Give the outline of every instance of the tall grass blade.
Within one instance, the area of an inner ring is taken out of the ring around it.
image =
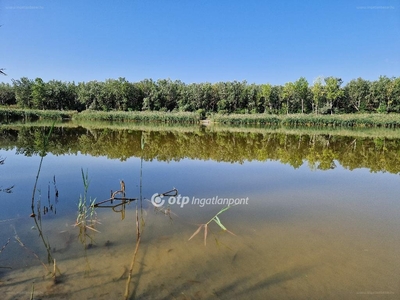
[[[218,215],[232,207],[233,206],[228,206],[220,210],[217,214]]]
[[[217,217],[219,216],[215,216],[214,219],[214,220],[225,232],[227,230],[221,222],[219,218]]]
[[[205,224],[204,227],[205,228],[204,233],[204,245],[206,246],[207,233],[208,225],[209,224]]]

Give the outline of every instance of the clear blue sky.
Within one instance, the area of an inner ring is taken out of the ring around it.
[[[102,1],[98,0],[54,0],[0,1],[0,67],[6,68],[7,77],[0,77],[4,83],[25,76],[32,79],[39,77],[46,81],[53,79],[78,82],[123,77],[134,82],[147,78],[180,80],[186,83],[246,80],[250,83],[283,84],[303,76],[311,83],[318,75],[341,77],[345,82],[360,77],[374,81],[381,75],[398,77],[400,73],[400,0],[326,0],[322,1],[300,0],[133,0]]]

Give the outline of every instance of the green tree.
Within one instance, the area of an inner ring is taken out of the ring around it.
[[[198,92],[197,90],[200,89],[200,85],[195,83],[191,84],[183,87],[181,87],[180,93],[180,97],[177,103],[179,111],[194,111],[195,109],[194,104],[194,102],[195,104],[197,99],[195,97]]]
[[[380,76],[378,80],[374,81],[371,83],[369,100],[368,105],[371,111],[386,112],[390,111],[391,101],[391,94],[392,90],[391,85],[391,80],[386,76]]]
[[[140,96],[140,94],[137,89],[137,87],[133,84],[129,82],[124,78],[120,77],[116,83],[115,85],[116,89],[115,94],[116,92],[116,109],[125,111],[129,109],[133,110],[137,110],[140,106],[138,105]]]
[[[365,112],[367,105],[367,100],[369,96],[370,92],[370,82],[361,78],[355,80],[354,79],[349,82],[344,88],[346,96],[348,106],[350,107],[350,111]]]
[[[296,95],[295,84],[292,82],[288,82],[284,85],[283,90],[283,97],[284,105],[286,110],[286,114],[288,114],[292,112],[291,110],[295,103]]]
[[[311,88],[313,100],[312,104],[314,113],[317,114],[319,114],[319,109],[320,103],[324,100],[325,92],[324,80],[323,77],[320,76],[315,79],[312,87]]]
[[[273,112],[273,106],[271,100],[272,85],[268,84],[262,84],[261,87],[261,94],[260,94],[262,103],[261,107],[263,108],[263,112],[267,112],[267,111],[271,113]]]
[[[62,88],[62,92],[64,100],[62,103],[62,105],[61,109],[72,110],[76,110],[80,111],[84,109],[83,108],[79,103],[77,97],[77,87],[74,82],[68,82],[66,83],[60,84]]]
[[[98,110],[103,109],[102,104],[103,106],[102,99],[102,87],[103,83],[100,83],[96,81],[90,81],[86,83],[84,82],[78,83],[77,90],[76,88],[77,98],[78,102],[87,109]]]
[[[117,99],[119,92],[119,86],[118,82],[114,79],[108,79],[104,82],[99,82],[100,94],[98,98],[98,102],[101,109],[101,110],[105,111],[109,111],[114,109],[119,110],[120,110],[119,100],[118,102]]]
[[[180,81],[173,81],[168,79],[166,80],[158,80],[157,85],[158,95],[157,102],[155,102],[155,106],[156,110],[162,110],[171,111],[177,108],[179,100],[180,94],[180,87],[183,83]]]
[[[32,80],[31,80],[26,77],[22,77],[20,80],[16,80],[12,79],[13,86],[14,88],[16,101],[17,105],[18,105],[23,108],[31,108],[32,106],[32,90],[33,84]]]
[[[87,110],[89,107],[91,101],[90,99],[90,95],[89,91],[84,82],[79,82],[76,89],[77,96],[77,100],[80,104],[83,107]]]
[[[282,108],[283,96],[283,86],[279,85],[274,85],[276,86],[272,86],[271,91],[270,98],[270,102],[272,109],[274,113],[279,113]],[[285,107],[284,109],[285,113],[287,110]]]
[[[217,95],[215,92],[214,86],[210,83],[206,82],[199,85],[200,86],[201,94],[201,105],[198,109],[204,108],[207,112],[216,112],[218,99],[217,100]]]
[[[13,86],[12,86],[8,83],[0,83],[0,104],[3,105],[11,105],[16,104],[15,93]]]
[[[231,96],[229,91],[228,84],[228,83],[224,82],[219,82],[215,84],[217,94],[219,99],[217,103],[218,111],[220,113],[228,113],[232,112],[232,111],[230,106],[232,94]]]
[[[82,108],[79,104],[77,97],[77,88],[74,82],[64,82],[57,80],[52,80],[46,83],[46,109],[69,110],[82,110]]]
[[[248,94],[249,90],[249,86],[247,82],[248,81],[237,82],[239,81],[235,81],[232,83],[233,93],[235,98],[234,105],[234,111],[237,112],[249,112],[249,101],[253,101],[250,99],[255,95],[251,96]],[[257,105],[254,102],[254,106],[253,108]]]
[[[147,110],[154,110],[158,101],[158,95],[157,86],[155,82],[151,79],[146,79],[138,83],[138,85],[143,95],[142,106],[142,110],[146,111]]]
[[[309,95],[309,91],[308,82],[304,77],[300,77],[294,84],[295,93],[295,97],[298,101],[295,102],[300,103],[301,107],[301,113],[305,113],[304,112],[308,103]]]
[[[246,96],[245,88],[247,84],[246,80],[242,82],[235,81],[231,82],[220,82],[216,84],[217,91],[219,100],[217,104],[219,112],[226,113],[239,112],[243,112],[247,109],[248,105],[248,99]]]
[[[392,103],[392,111],[398,113],[400,113],[400,77],[398,77],[392,79],[392,83],[391,95],[390,95]]]
[[[32,100],[33,108],[40,109],[45,109],[46,97],[46,88],[45,84],[41,78],[36,78],[32,86]]]
[[[178,106],[180,111],[196,111],[201,110],[213,112],[216,106],[214,90],[212,84],[208,83],[194,83],[187,85],[180,83],[179,89],[179,93]]]
[[[62,108],[62,104],[64,100],[63,98],[64,96],[62,91],[63,89],[62,84],[60,81],[52,80],[46,83],[46,109],[57,109],[61,110]]]
[[[326,92],[327,106],[330,113],[331,114],[333,114],[333,110],[334,106],[338,100],[342,97],[343,97],[344,93],[343,89],[341,89],[342,79],[333,77],[328,77],[323,80],[325,80],[326,88]]]
[[[144,94],[141,88],[139,83],[131,83],[131,87],[129,90],[129,99],[128,110],[129,108],[135,111],[141,111],[143,106],[143,102]]]
[[[245,86],[244,94],[245,100],[248,104],[248,109],[250,113],[259,113],[264,112],[264,103],[261,99],[261,87],[255,84],[252,84],[250,85]]]
[[[399,82],[398,77],[397,80],[394,77],[388,80],[385,77],[385,85],[386,83],[385,94],[386,102],[387,112],[396,112],[399,104],[398,94]]]

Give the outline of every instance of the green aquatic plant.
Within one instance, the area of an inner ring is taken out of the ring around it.
[[[90,183],[88,171],[84,172],[82,168],[81,171],[82,179],[84,187],[84,193],[80,195],[78,205],[78,213],[75,225],[80,228],[80,232],[79,237],[80,241],[86,245],[86,237],[89,237],[92,241],[92,237],[87,233],[87,229],[97,232],[100,232],[93,227],[100,222],[97,219],[95,208],[95,203],[96,199],[88,198],[88,191]]]
[[[40,189],[37,188],[39,178],[43,162],[44,156],[45,158],[50,137],[54,128],[55,123],[54,122],[48,133],[43,135],[43,139],[40,146],[40,150],[39,155],[41,157],[32,192],[31,205],[32,214],[29,216],[33,218],[40,237],[46,250],[47,254],[47,258],[48,264],[53,264],[54,268],[52,273],[46,266],[42,263],[52,276],[54,280],[54,283],[58,283],[57,277],[56,273],[62,274],[56,265],[55,260],[52,255],[52,252],[49,240],[45,238],[43,231],[41,219],[41,194]],[[21,246],[30,251],[22,242],[16,233],[15,238]],[[37,210],[35,212],[35,197],[37,191],[39,193],[39,197],[36,203]],[[33,252],[32,252],[39,261],[42,262],[38,256]],[[43,213],[47,212],[46,207]],[[58,190],[56,193],[58,198]],[[50,197],[48,200],[50,204]]]
[[[235,235],[234,233],[230,231],[223,225],[218,216],[219,215],[227,210],[233,206],[227,206],[219,211],[215,216],[210,219],[207,223],[201,224],[200,225],[198,228],[192,235],[188,240],[190,240],[200,232],[203,227],[204,229],[204,243],[206,246],[206,242],[208,233],[208,225],[212,222],[214,221],[224,232],[228,232],[233,235]]]
[[[84,248],[84,255],[86,263],[86,268],[85,274],[90,273],[91,269],[87,255],[86,250],[93,246],[93,236],[89,232],[89,230],[95,232],[100,232],[94,228],[96,224],[101,224],[97,219],[95,208],[95,203],[96,199],[88,198],[88,191],[90,184],[89,176],[88,171],[84,172],[81,167],[81,172],[84,189],[83,195],[81,194],[79,198],[78,205],[78,209],[77,218],[74,227],[79,227],[79,240],[82,244]],[[90,242],[86,241],[89,237]]]

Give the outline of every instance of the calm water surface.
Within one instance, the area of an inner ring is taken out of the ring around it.
[[[0,157],[7,159],[0,167],[1,189],[14,185],[12,194],[0,193],[0,247],[10,241],[0,254],[0,286],[2,299],[28,299],[34,286],[34,299],[123,299],[130,266],[136,245],[135,202],[130,203],[122,213],[119,209],[97,208],[97,231],[87,230],[86,240],[82,241],[76,222],[79,198],[84,192],[81,169],[88,172],[90,183],[87,195],[98,202],[110,198],[110,191],[120,189],[120,179],[125,182],[127,198],[139,198],[142,184],[144,231],[130,282],[130,298],[143,299],[400,299],[400,217],[399,139],[361,136],[249,131],[233,131],[196,128],[177,129],[131,128],[94,128],[58,125],[52,134],[45,154],[34,200],[36,216],[39,202],[43,232],[60,271],[59,283],[55,284],[41,261],[47,266],[47,253],[31,214],[32,191],[40,162],[43,137],[50,128],[40,126],[32,127],[15,125],[2,128]],[[208,225],[207,245],[204,245],[204,230],[188,241],[199,225],[208,221],[225,206],[211,204],[202,206],[191,203],[193,198],[248,198],[247,204],[237,205],[219,215],[220,222],[235,235],[222,231],[214,221]],[[181,196],[191,200],[185,205],[170,204],[170,217],[155,209],[147,199],[176,187]],[[43,215],[43,208],[51,206],[53,210]],[[141,139],[145,145],[141,151]]]

